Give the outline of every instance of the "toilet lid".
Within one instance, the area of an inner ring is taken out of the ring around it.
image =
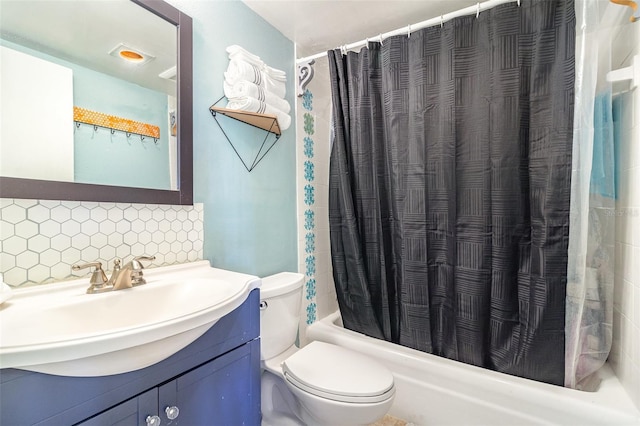
[[[327,343],[314,341],[298,351],[283,362],[283,371],[288,382],[297,387],[318,396],[344,402],[365,402],[370,403],[383,401],[392,396],[395,392],[392,374],[385,366],[363,355],[341,347]]]

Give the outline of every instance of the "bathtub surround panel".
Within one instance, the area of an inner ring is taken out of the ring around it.
[[[133,256],[156,255],[154,262],[145,262],[146,267],[169,265],[203,259],[204,228],[203,223],[203,205],[198,203],[191,206],[176,206],[164,205],[6,199],[0,199],[0,270],[6,283],[14,287],[55,282],[75,276],[86,276],[90,270],[71,271],[72,264],[101,261],[106,272],[112,268],[114,258],[121,258],[126,262]]]
[[[315,167],[313,152],[315,143],[313,139],[315,131],[315,117],[313,113],[313,93],[307,88],[302,95],[302,112],[304,137],[303,141],[308,145],[308,149],[304,152],[304,161],[302,165],[304,179],[301,196],[305,207],[304,214],[304,227],[305,231],[304,238],[304,263],[305,279],[304,298],[305,302],[303,306],[306,316],[302,316],[307,326],[317,320],[316,287],[317,264],[316,253],[316,211],[315,206],[316,200]]]
[[[502,372],[560,385],[564,384],[564,321],[573,120],[575,15],[573,1],[522,2],[521,6],[511,3],[427,29],[370,44],[359,53],[330,52],[335,138],[331,157],[329,190],[332,258],[341,312],[347,328],[437,355]]]
[[[321,58],[314,63],[314,77],[308,83],[302,96],[298,97],[297,108],[299,112],[297,116],[298,208],[298,270],[305,274],[306,285],[301,314],[302,321],[300,327],[300,342],[303,346],[307,341],[305,333],[306,326],[314,321],[312,316],[315,311],[315,320],[325,317],[338,308],[331,266],[328,218],[328,195],[331,98],[328,68],[328,60]],[[310,200],[308,196],[309,186],[313,187],[313,205],[307,205]],[[314,273],[311,277],[306,275],[306,271]],[[313,122],[313,129],[308,125]]]
[[[226,47],[236,44],[255,54],[271,66],[285,71],[287,75],[285,99],[293,106],[295,99],[294,44],[240,1],[210,1],[168,0],[174,6],[193,18],[193,58],[194,200],[203,203],[205,227],[204,256],[216,267],[262,276],[284,271],[297,271],[295,130],[293,126],[285,131],[267,155],[251,173],[247,172],[208,110],[223,94],[224,73],[229,64]],[[265,132],[242,123],[224,117],[220,118],[225,131],[241,152],[243,158],[250,158],[253,149],[257,150],[265,136]]]

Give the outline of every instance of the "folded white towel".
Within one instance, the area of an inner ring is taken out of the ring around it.
[[[260,66],[264,65],[264,63],[259,56],[252,54],[245,49],[240,46],[236,45],[231,45],[226,48],[226,50],[230,56],[243,56],[247,62],[255,63],[253,64]]]
[[[241,110],[266,114],[274,115],[277,117],[279,126],[282,131],[286,130],[291,124],[291,117],[284,112],[253,97],[245,96],[247,97],[242,97],[229,99],[226,108],[237,110]]]
[[[226,97],[230,99],[232,98],[245,97],[247,96],[255,98],[284,112],[285,113],[289,113],[291,108],[289,103],[285,100],[277,96],[252,82],[243,80],[239,81],[234,84],[229,84],[225,79],[224,84],[224,92]]]
[[[237,45],[231,45],[226,48],[227,51],[231,60],[241,60],[254,65],[264,72],[265,72],[273,79],[279,81],[286,81],[286,72],[284,71],[273,68],[265,64],[260,57],[249,52],[243,48]]]
[[[279,81],[286,82],[286,72],[265,65],[266,71],[269,76],[275,80]]]
[[[283,99],[286,94],[286,86],[284,82],[272,78],[265,72],[261,70],[256,66],[250,63],[244,61],[232,59],[224,75],[227,82],[232,85],[243,80],[252,82],[279,97]]]
[[[262,77],[262,73],[259,68],[254,65],[244,61],[234,60],[229,62],[227,70],[224,74],[226,80],[231,84],[235,84],[236,82],[245,80],[250,81],[260,86],[264,86]]]

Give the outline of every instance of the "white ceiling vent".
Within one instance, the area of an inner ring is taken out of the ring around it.
[[[174,66],[160,73],[159,76],[161,78],[171,80],[175,82],[176,80],[177,82],[177,68],[178,67]]]

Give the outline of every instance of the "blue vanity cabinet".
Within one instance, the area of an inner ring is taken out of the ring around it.
[[[159,416],[161,426],[173,426],[260,425],[260,364],[259,315],[259,289],[252,291],[242,305],[221,319],[201,337],[169,358],[146,368],[122,374],[100,377],[74,377],[56,376],[14,369],[0,369],[0,426],[22,426],[26,425],[57,426],[63,425],[102,426],[115,425],[122,426],[147,425],[147,416]],[[175,419],[168,419],[166,408],[178,407],[179,413]]]
[[[78,426],[121,426],[146,425],[148,417],[159,414],[158,405],[158,390],[155,388],[138,396],[128,400],[86,421],[80,423]]]
[[[259,352],[259,341],[255,340],[191,371],[157,388],[152,389],[139,396],[126,401],[78,425],[79,426],[147,426],[147,417],[156,416],[160,419],[160,425],[183,426],[202,425],[210,426],[225,425],[260,425],[259,411],[255,409],[251,393],[246,381],[238,380],[252,370],[252,350]]]
[[[259,354],[259,341],[254,341],[238,349],[177,378],[159,388],[159,406],[162,425],[181,425],[185,426],[200,425],[213,426],[260,425],[260,412],[255,407],[245,383],[238,382],[236,378],[244,376],[252,367],[250,345],[256,345]],[[170,410],[178,407],[179,413],[172,422],[169,418]]]

